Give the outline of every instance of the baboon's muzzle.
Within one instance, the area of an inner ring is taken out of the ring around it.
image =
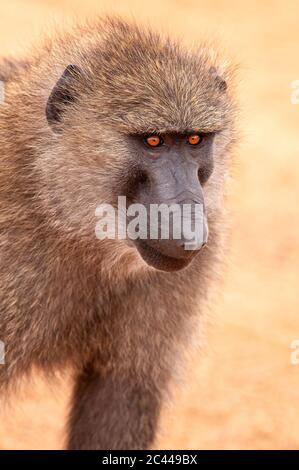
[[[147,235],[134,241],[137,248],[144,261],[151,266],[164,271],[172,271],[182,269],[191,262],[208,240],[208,226],[202,187],[198,177],[198,166],[191,161],[170,166],[168,160],[168,166],[161,164],[156,164],[149,174],[146,185],[139,190],[138,201],[145,206],[147,213],[147,226],[142,233]]]

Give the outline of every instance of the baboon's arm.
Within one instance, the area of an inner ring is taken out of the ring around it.
[[[148,449],[152,444],[156,429],[159,412],[159,399],[153,390],[149,390],[149,384],[142,383],[132,375],[123,376],[112,374],[105,378],[93,372],[85,371],[78,379],[74,395],[74,399],[70,419],[68,449],[94,449],[98,450],[117,449],[123,450],[128,449]]]

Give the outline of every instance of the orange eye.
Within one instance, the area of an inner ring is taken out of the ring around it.
[[[157,135],[153,135],[146,138],[146,142],[149,146],[153,147],[157,147],[163,143],[163,142],[162,138]]]
[[[188,136],[188,142],[189,144],[195,146],[193,145],[197,145],[202,141],[202,137],[198,134],[193,134]]]

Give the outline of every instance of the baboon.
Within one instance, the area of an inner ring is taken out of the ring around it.
[[[206,44],[190,49],[165,35],[115,17],[109,17],[78,26],[48,38],[23,61],[2,61],[0,75],[5,84],[5,101],[0,106],[1,169],[0,174],[0,276],[1,339],[5,344],[5,365],[0,365],[0,379],[2,395],[35,367],[50,374],[70,366],[74,372],[75,381],[68,426],[67,449],[146,449],[153,446],[161,407],[185,349],[191,341],[195,326],[201,318],[222,258],[222,235],[225,230],[223,196],[235,135],[236,107],[233,86],[233,66],[221,64],[217,54]],[[130,203],[138,202],[143,204],[175,202],[180,205],[187,201],[204,205],[204,215],[209,227],[209,235],[205,232],[202,249],[185,250],[185,238],[164,240],[97,239],[95,235],[95,209],[102,202],[117,207],[118,195],[124,195]]]

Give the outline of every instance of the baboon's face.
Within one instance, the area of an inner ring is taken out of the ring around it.
[[[181,269],[189,264],[208,241],[208,220],[216,213],[225,172],[225,151],[230,139],[228,112],[229,104],[226,98],[226,83],[217,76],[211,67],[185,62],[177,63],[173,69],[172,59],[164,58],[163,69],[158,63],[158,70],[147,68],[147,63],[138,63],[134,69],[125,70],[127,63],[124,55],[121,72],[111,70],[109,80],[103,78],[100,71],[87,79],[77,65],[68,67],[53,90],[48,101],[46,113],[55,141],[54,148],[48,155],[48,162],[57,176],[49,189],[48,198],[56,202],[52,208],[56,215],[69,230],[85,236],[95,237],[95,208],[101,204],[110,204],[117,209],[119,196],[125,196],[127,209],[133,204],[140,204],[145,210],[142,221],[134,226],[139,235],[127,237],[126,241],[115,239],[116,244],[129,246],[138,252],[147,264],[157,269],[169,271]],[[180,210],[177,220],[171,208],[169,213],[168,228],[165,233],[165,220],[158,213],[158,226],[152,227],[151,208],[162,205]],[[194,234],[199,227],[195,242],[186,236],[184,221]],[[126,227],[141,213],[132,211],[126,215]],[[90,85],[82,87],[84,80]]]
[[[213,157],[212,153],[213,135],[191,131],[187,133],[165,132],[160,134],[138,135],[132,135],[128,137],[127,146],[131,156],[131,167],[129,167],[128,178],[121,184],[121,192],[126,195],[129,204],[142,204],[146,211],[146,225],[144,238],[138,237],[134,242],[139,253],[148,264],[156,268],[166,270],[175,270],[180,269],[189,264],[203,246],[207,243],[208,231],[206,212],[203,191],[203,187],[213,172]],[[197,242],[192,244],[187,232],[189,228],[197,237]],[[160,208],[159,217],[155,217],[158,206]]]

